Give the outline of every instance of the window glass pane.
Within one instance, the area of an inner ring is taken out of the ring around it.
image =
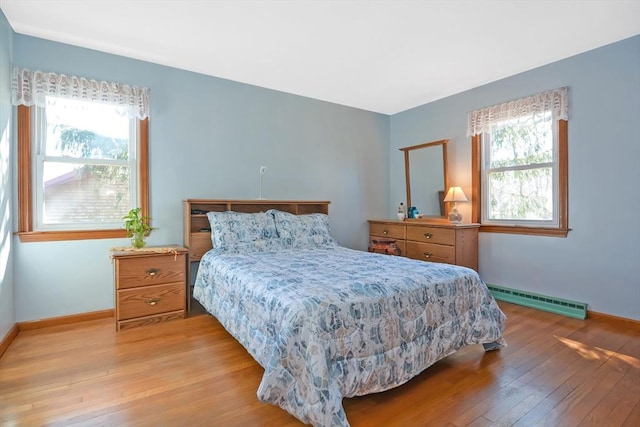
[[[494,172],[487,174],[488,203],[488,220],[528,220],[553,221],[553,190],[552,167],[500,172]]]
[[[129,129],[131,120],[128,118],[126,110],[122,107],[106,104],[52,97],[47,97],[46,112],[46,133],[45,156],[61,156],[74,158],[128,160]]]
[[[553,162],[553,134],[551,112],[544,113],[504,122],[502,126],[490,133],[489,139],[490,143],[489,152],[489,168],[508,167]]]
[[[83,165],[45,161],[43,172],[44,195],[43,218],[43,224],[66,224],[109,223],[113,222],[122,223],[122,218],[130,208],[129,180],[130,172],[127,166]]]

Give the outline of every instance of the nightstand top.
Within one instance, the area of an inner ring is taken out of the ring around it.
[[[110,248],[111,257],[114,258],[118,257],[141,256],[151,256],[169,254],[175,255],[180,254],[187,253],[188,249],[184,247],[176,245],[168,245],[164,246],[146,246],[140,249],[132,247],[116,247]]]

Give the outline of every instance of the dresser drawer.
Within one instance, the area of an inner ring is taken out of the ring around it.
[[[410,240],[419,242],[432,243],[444,245],[455,245],[455,235],[456,231],[453,229],[435,227],[417,226],[407,226],[407,240]]]
[[[118,259],[116,266],[116,289],[123,289],[144,286],[149,286],[180,281],[185,284],[185,254],[168,254],[160,256],[140,256]]]
[[[117,320],[122,320],[172,311],[180,310],[184,310],[185,298],[185,285],[183,281],[173,283],[135,288],[130,289],[118,290]]]
[[[396,247],[400,250],[400,255],[402,256],[406,256],[406,244],[405,240],[396,240],[395,243]],[[369,247],[373,244],[373,240],[376,239],[380,239],[380,237],[378,236],[370,236],[369,241]]]
[[[419,260],[455,264],[455,247],[451,246],[428,243],[422,243],[410,241],[406,241],[406,256],[410,258]]]
[[[377,236],[389,238],[401,239],[405,239],[405,226],[402,224],[382,224],[370,223],[370,236]]]

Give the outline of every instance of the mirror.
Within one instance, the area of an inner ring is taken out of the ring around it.
[[[442,217],[446,215],[443,199],[448,186],[447,163],[447,146],[448,140],[440,140],[399,149],[404,152],[407,210],[412,206],[416,207],[419,213],[428,217]]]

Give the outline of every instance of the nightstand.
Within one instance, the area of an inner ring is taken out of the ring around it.
[[[146,247],[141,249],[127,248],[115,248],[111,253],[115,270],[115,307],[116,329],[121,330],[176,319],[186,318],[186,304],[187,268],[186,263],[188,252],[187,248],[176,246],[166,247]]]

